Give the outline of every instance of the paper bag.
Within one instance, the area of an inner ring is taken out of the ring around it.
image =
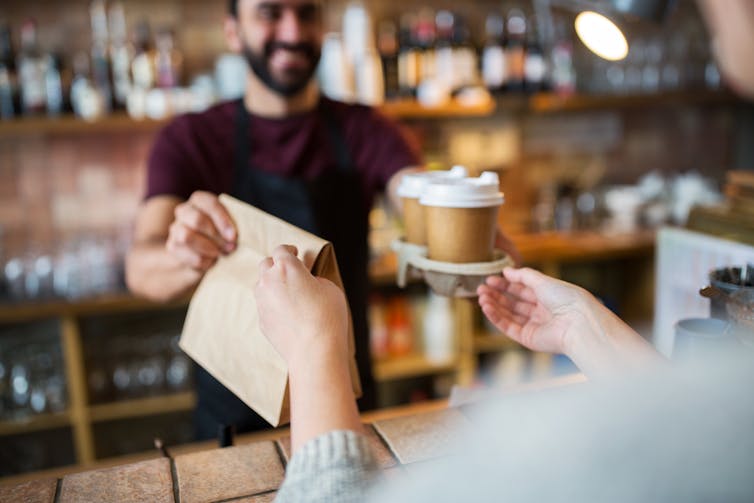
[[[238,229],[238,247],[230,255],[221,257],[202,279],[190,303],[179,346],[213,376],[272,425],[276,426],[289,422],[289,403],[287,365],[261,331],[259,326],[254,289],[258,279],[258,265],[263,258],[270,255],[275,247],[282,244],[297,246],[299,258],[314,275],[328,279],[343,288],[332,244],[324,240],[229,196],[221,194],[220,201],[230,213]],[[349,312],[349,346],[351,383],[357,397],[362,393],[354,356],[353,330]]]

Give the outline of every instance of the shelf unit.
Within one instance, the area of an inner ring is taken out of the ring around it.
[[[103,404],[90,404],[88,399],[87,382],[79,320],[84,316],[98,314],[139,313],[177,308],[187,305],[187,298],[165,304],[156,304],[125,294],[114,294],[94,299],[87,299],[75,302],[55,301],[0,306],[0,324],[5,325],[48,319],[57,319],[60,324],[60,340],[63,351],[64,369],[68,398],[68,409],[62,413],[36,415],[0,422],[0,436],[4,436],[67,427],[71,427],[76,459],[81,464],[86,465],[95,461],[95,450],[93,430],[93,423],[111,420],[146,416],[163,413],[192,410],[195,402],[194,392],[190,392]]]
[[[503,95],[478,105],[464,105],[454,102],[438,106],[425,106],[414,100],[403,99],[386,102],[378,107],[384,114],[392,118],[410,120],[485,117],[498,113],[549,113],[572,112],[606,109],[620,109],[690,105],[734,105],[743,102],[728,91],[680,91],[654,94],[626,95],[581,95],[561,96],[551,93],[540,93],[532,95]],[[148,119],[134,120],[124,112],[117,112],[93,121],[88,121],[69,115],[57,117],[26,117],[0,121],[0,135],[76,135],[96,133],[148,133],[156,131],[169,122],[170,118],[156,120]]]

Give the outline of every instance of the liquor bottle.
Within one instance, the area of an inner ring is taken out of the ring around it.
[[[25,115],[43,114],[46,106],[46,90],[45,79],[47,60],[39,49],[37,38],[37,26],[34,20],[29,19],[23,23],[21,30],[21,50],[18,60],[19,85],[21,94],[21,109]]]
[[[526,20],[523,11],[517,8],[513,8],[507,14],[506,29],[508,37],[507,40],[506,57],[507,77],[506,89],[513,92],[518,92],[523,91],[525,80],[525,46]]]
[[[576,89],[576,75],[573,62],[573,43],[567,32],[567,24],[561,19],[555,25],[555,38],[551,56],[551,63],[552,67],[550,79],[553,90],[560,95],[572,95]]]
[[[131,79],[130,75],[131,67],[131,50],[128,44],[124,9],[122,2],[115,2],[110,6],[109,13],[110,39],[110,56],[113,85],[114,104],[118,108],[124,108],[131,88]]]
[[[504,37],[504,19],[498,14],[492,13],[487,16],[485,23],[485,44],[482,54],[482,78],[487,89],[494,93],[501,93],[506,82],[506,55],[503,43]]]
[[[478,66],[478,61],[477,52],[471,41],[470,33],[467,25],[459,16],[455,16],[453,40],[453,60],[454,74],[456,77],[453,88],[453,92],[467,86],[475,85],[479,80],[477,72]]]
[[[134,40],[135,52],[133,60],[131,64],[131,73],[134,86],[140,89],[145,90],[151,89],[155,84],[154,55],[151,46],[151,32],[149,24],[147,20],[141,20],[136,25],[134,33]]]
[[[155,37],[155,44],[156,50],[154,58],[155,75],[157,87],[164,88],[170,88],[178,86],[180,82],[180,73],[182,65],[182,55],[174,46],[174,39],[171,30],[167,29],[163,29],[158,31]]]
[[[64,104],[63,95],[63,91],[61,77],[59,66],[59,59],[50,54],[47,58],[45,77],[46,105],[47,115],[52,116],[58,116],[62,113]]]
[[[450,91],[456,86],[456,77],[454,74],[454,30],[455,18],[452,12],[445,10],[439,10],[436,16],[437,42],[435,52],[435,68],[437,80]]]
[[[89,63],[87,53],[79,52],[73,57],[73,76],[70,89],[70,101],[72,109],[77,116],[82,116],[81,107],[83,95],[91,85],[89,81]]]
[[[418,84],[434,78],[436,74],[435,61],[435,43],[436,37],[434,12],[429,8],[424,8],[419,11],[417,22],[415,26],[415,38],[420,49],[420,54],[418,76]]]
[[[416,91],[419,81],[419,73],[421,52],[414,38],[414,26],[416,23],[416,19],[414,15],[410,13],[402,14],[400,21],[399,42],[400,42],[398,67],[399,83],[402,96],[415,96]]]
[[[90,14],[92,33],[92,45],[91,49],[92,71],[93,82],[94,86],[103,97],[106,111],[110,111],[112,107],[112,88],[110,80],[110,65],[108,55],[108,32],[107,19],[104,0],[93,0],[90,9]]]
[[[547,85],[547,65],[539,38],[539,31],[537,25],[537,18],[531,17],[528,24],[528,29],[526,33],[526,47],[524,68],[525,84],[526,91],[530,93],[545,91]]]
[[[395,24],[391,21],[384,21],[379,24],[378,31],[378,50],[382,66],[384,83],[385,94],[388,99],[397,98],[400,93],[399,70],[399,52],[398,33]]]
[[[10,29],[8,25],[0,25],[0,119],[9,119],[14,117],[16,108],[15,103],[15,89],[16,85],[15,72],[15,64]]]

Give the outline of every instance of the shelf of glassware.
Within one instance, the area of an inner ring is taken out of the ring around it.
[[[90,405],[85,408],[89,422],[94,423],[101,422],[192,410],[196,402],[196,395],[191,390],[177,393],[140,398],[119,400],[114,402]],[[63,412],[32,415],[0,421],[0,436],[4,436],[73,426],[74,422],[70,411],[61,411]]]

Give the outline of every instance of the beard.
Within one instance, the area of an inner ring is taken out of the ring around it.
[[[316,70],[321,54],[319,48],[309,43],[290,44],[281,42],[270,41],[265,44],[261,53],[255,51],[244,42],[243,47],[243,54],[252,72],[269,88],[285,97],[291,97],[297,95],[308,85]],[[286,71],[282,77],[277,77],[271,74],[269,60],[276,49],[284,49],[298,52],[303,54],[310,63],[306,69],[291,69]]]

